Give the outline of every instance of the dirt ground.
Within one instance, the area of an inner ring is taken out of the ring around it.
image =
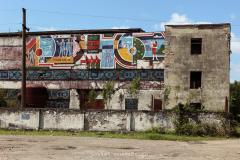
[[[121,139],[99,138],[75,137],[64,137],[42,136],[0,136],[0,160],[156,160],[160,159],[175,160],[240,160],[240,139],[208,141],[186,142],[169,141],[145,140]]]

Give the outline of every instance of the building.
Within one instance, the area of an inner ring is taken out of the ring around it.
[[[222,111],[228,107],[229,91],[230,29],[230,24],[203,24],[199,25],[167,25],[164,32],[145,32],[141,29],[86,30],[68,31],[29,32],[27,39],[27,65],[28,69],[27,78],[27,85],[40,85],[46,87],[48,91],[48,96],[47,107],[79,109],[100,109],[123,110],[133,109],[134,110],[150,110],[157,111],[167,109],[171,109],[179,103],[184,103],[189,102],[192,107],[203,108],[207,110]],[[0,87],[6,90],[6,98],[15,100],[21,86],[21,73],[19,69],[21,68],[22,41],[20,33],[0,33]],[[114,90],[109,100],[104,99],[102,92],[108,83]]]

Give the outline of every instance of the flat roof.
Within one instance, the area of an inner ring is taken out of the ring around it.
[[[44,31],[30,32],[26,32],[27,35],[34,35],[32,36],[41,35],[52,35],[69,34],[97,34],[114,33],[125,33],[142,32],[146,32],[143,29],[139,28],[130,28],[128,29],[100,29],[82,30],[67,30],[49,31]],[[22,36],[22,32],[3,32],[5,33],[0,33],[0,37],[7,37]]]
[[[207,24],[178,24],[170,25],[172,24],[168,25],[164,25],[166,26],[173,27],[214,27],[225,26],[229,26],[230,28],[231,24],[229,23],[211,23],[213,24],[209,23],[205,23]]]

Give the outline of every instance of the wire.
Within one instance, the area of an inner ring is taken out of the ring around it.
[[[41,10],[35,9],[28,9],[29,11],[36,12],[51,14],[56,14],[60,15],[58,14],[65,15],[76,15],[85,17],[98,18],[111,19],[115,19],[117,20],[122,19],[126,20],[141,21],[157,22],[159,22],[159,20],[155,19],[146,19],[138,18],[122,17],[107,16],[99,15],[91,15],[78,13],[70,12],[54,11]],[[166,22],[168,21],[164,21],[162,22]]]
[[[22,24],[20,23],[0,23],[0,25],[10,25],[15,24],[13,25],[18,24]]]
[[[20,11],[19,9],[0,9],[0,12],[7,12]]]

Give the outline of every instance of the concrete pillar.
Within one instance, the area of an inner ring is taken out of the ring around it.
[[[79,95],[76,89],[71,89],[70,92],[70,98],[69,109],[78,109],[76,110],[80,109],[80,106]]]

